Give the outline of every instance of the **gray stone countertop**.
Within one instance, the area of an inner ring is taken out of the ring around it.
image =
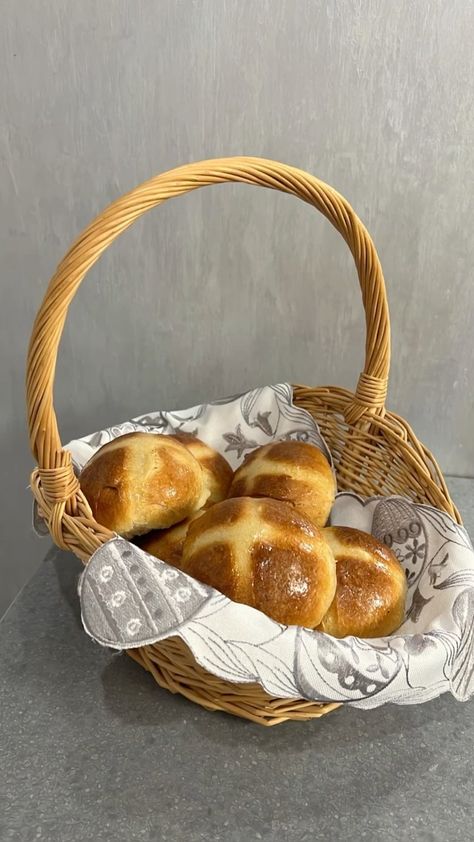
[[[318,721],[285,724],[269,729],[226,715],[208,712],[159,688],[148,674],[125,655],[112,654],[96,645],[82,632],[75,590],[81,566],[72,556],[51,549],[42,566],[11,607],[0,626],[0,840],[64,842],[120,842],[168,840],[175,842],[262,840],[309,842],[346,840],[472,840],[473,808],[474,703],[460,704],[447,695],[424,705],[409,707],[388,706],[371,711],[342,708]],[[452,479],[449,484],[470,533],[474,535],[474,480]]]

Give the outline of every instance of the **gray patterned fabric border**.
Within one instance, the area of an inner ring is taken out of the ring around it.
[[[101,446],[116,437],[134,431],[168,434],[176,432],[186,432],[197,436],[223,454],[234,470],[240,465],[246,454],[257,447],[279,439],[295,439],[312,443],[319,447],[332,464],[332,457],[316,423],[308,412],[293,405],[292,387],[287,383],[258,388],[244,394],[178,411],[158,411],[139,416],[129,421],[71,442],[65,447],[71,451],[74,464],[79,471]]]
[[[331,515],[332,524],[353,526],[371,533],[391,546],[405,568],[408,584],[406,620],[395,636],[373,640],[350,638],[340,640],[303,628],[282,626],[249,606],[237,604],[117,536],[94,553],[78,584],[85,631],[98,643],[116,649],[133,648],[176,635],[182,637],[204,669],[234,683],[259,682],[268,693],[280,697],[342,702],[367,709],[389,702],[408,704],[426,701],[448,690],[460,701],[474,695],[474,553],[466,531],[445,514],[429,506],[416,505],[401,497],[363,499],[350,492],[338,494]],[[154,413],[70,444],[75,464],[80,468],[98,447],[110,439],[134,429],[164,432],[180,429],[195,433],[224,454],[235,468],[252,448],[277,438],[296,438],[311,441],[328,453],[326,446],[310,414],[293,406],[291,387],[281,384],[182,412]]]

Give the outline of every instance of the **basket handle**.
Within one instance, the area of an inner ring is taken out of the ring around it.
[[[83,278],[108,246],[142,214],[169,199],[204,186],[228,182],[240,182],[279,190],[296,196],[312,205],[324,215],[340,233],[351,250],[358,273],[366,317],[365,364],[352,402],[346,412],[346,422],[356,424],[367,416],[384,413],[390,354],[390,325],[384,279],[376,250],[366,229],[345,199],[328,185],[299,169],[266,159],[236,157],[203,161],[183,166],[154,177],[109,205],[80,235],[59,265],[49,285],[34,324],[27,359],[27,403],[30,444],[38,463],[44,492],[52,501],[67,500],[77,492],[77,484],[72,472],[69,454],[62,449],[53,402],[53,386],[58,349],[69,306]]]

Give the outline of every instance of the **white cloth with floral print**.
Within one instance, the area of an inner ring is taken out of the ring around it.
[[[233,683],[258,682],[271,696],[340,702],[370,709],[387,702],[409,704],[428,700],[448,690],[461,701],[474,694],[474,551],[465,530],[442,511],[398,497],[364,499],[346,491],[338,494],[331,514],[331,524],[352,526],[369,532],[392,547],[406,571],[408,590],[405,622],[395,635],[369,640],[350,637],[341,640],[304,628],[281,625],[253,608],[236,603],[118,537],[104,544],[91,558],[79,582],[83,627],[96,642],[114,649],[135,648],[172,636],[180,636],[204,669]],[[80,469],[100,446],[115,437],[134,430],[168,433],[178,430],[194,433],[223,454],[234,468],[257,446],[283,438],[313,442],[330,458],[329,451],[311,415],[293,404],[291,386],[281,384],[179,412],[154,412],[69,444],[76,468]]]

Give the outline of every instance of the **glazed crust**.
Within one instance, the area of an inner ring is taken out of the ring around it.
[[[210,489],[206,482],[206,477],[199,463],[187,448],[173,437],[158,434],[134,432],[116,438],[99,449],[85,467],[80,476],[81,487],[98,522],[125,537],[142,534],[156,528],[165,528],[186,518],[201,508],[210,496]]]
[[[183,444],[192,454],[200,464],[205,475],[205,481],[210,490],[210,493],[205,505],[206,508],[226,498],[233,478],[233,471],[226,459],[217,451],[198,438],[190,434],[181,432],[173,435],[172,438]]]
[[[184,543],[181,569],[203,582],[214,587],[235,601],[251,605],[281,623],[314,627],[320,623],[334,596],[336,583],[334,557],[319,529],[291,506],[281,501],[245,497],[229,499],[214,506],[190,524]]]
[[[367,533],[347,527],[329,527],[323,530],[323,535],[331,548],[336,562],[337,585],[335,597],[320,626],[320,630],[336,637],[354,636],[370,638],[392,634],[404,620],[407,585],[404,571],[394,553],[386,546]]]
[[[250,453],[235,473],[229,493],[230,497],[250,496],[255,497],[266,497],[283,501],[289,503],[318,526],[325,526],[335,497],[336,484],[333,472],[324,454],[312,444],[296,441],[282,441],[269,444],[259,448]]]
[[[234,472],[223,456],[195,436],[185,433],[173,434],[172,438],[178,441],[188,449],[200,464],[204,474],[206,484],[210,491],[209,497],[205,503],[202,510],[181,522],[166,529],[154,530],[141,537],[135,542],[145,551],[174,566],[179,567],[181,560],[184,542],[189,525],[193,519],[201,514],[203,510],[226,498]]]

